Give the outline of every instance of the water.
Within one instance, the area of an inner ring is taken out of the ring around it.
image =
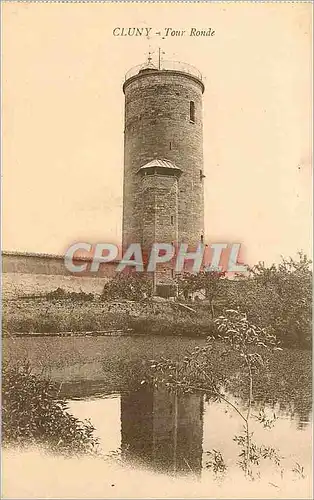
[[[60,393],[68,400],[70,412],[79,419],[90,419],[99,438],[101,453],[112,455],[122,469],[131,465],[139,470],[179,477],[184,476],[198,481],[213,473],[207,467],[209,459],[208,452],[214,449],[220,452],[227,467],[227,474],[233,474],[240,470],[237,464],[240,448],[233,438],[243,431],[242,419],[226,402],[206,401],[201,394],[177,395],[142,383],[147,360],[167,355],[178,359],[196,345],[202,344],[202,340],[192,339],[143,337],[139,338],[70,338],[8,339],[4,340],[4,358],[14,362],[28,359],[40,376],[48,376],[60,385]],[[252,418],[252,429],[256,444],[277,448],[282,460],[279,468],[271,460],[263,460],[257,471],[265,475],[268,481],[277,481],[282,472],[294,482],[299,474],[292,472],[298,462],[304,469],[305,475],[311,476],[311,352],[296,350],[285,350],[279,353],[271,365],[268,377],[255,380],[253,414],[257,414],[261,408],[270,416],[276,414],[277,419],[273,428],[265,429],[256,419]],[[227,393],[227,398],[236,405],[242,412],[246,412],[246,397],[235,383],[234,390]],[[225,367],[236,380],[238,374],[232,364]]]
[[[239,452],[239,447],[234,440],[234,436],[241,434],[243,429],[242,422],[237,413],[228,404],[217,402],[206,402],[201,395],[174,395],[162,390],[153,390],[145,385],[124,393],[98,397],[84,397],[68,401],[72,414],[81,419],[89,418],[96,429],[96,434],[100,439],[100,447],[104,453],[114,453],[121,456],[124,462],[141,467],[171,474],[181,474],[199,477],[205,472],[209,458],[207,452],[213,449],[220,451],[229,469],[235,466]],[[254,409],[255,415],[262,406],[270,417],[275,412],[277,419],[272,429],[266,429],[253,418],[251,428],[254,433],[254,442],[276,448],[282,457],[282,467],[291,470],[297,462],[310,471],[311,457],[311,436],[310,413],[305,420],[293,410],[280,409],[280,405],[261,405],[257,402]],[[262,464],[263,469],[270,473],[280,470],[270,461]],[[246,406],[241,401],[229,395],[230,400],[245,414]]]

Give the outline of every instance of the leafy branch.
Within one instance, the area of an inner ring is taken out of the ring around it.
[[[159,362],[154,361],[151,365],[152,373],[152,381],[155,386],[165,385],[169,391],[188,393],[198,392],[204,394],[207,398],[218,401],[223,401],[234,410],[244,423],[244,434],[235,438],[236,442],[242,447],[240,454],[242,466],[246,477],[252,477],[252,464],[259,463],[260,458],[269,458],[278,463],[278,457],[274,449],[265,447],[258,447],[252,441],[251,423],[254,398],[253,390],[255,373],[266,369],[268,357],[272,351],[280,349],[276,339],[269,331],[253,324],[249,321],[246,314],[236,310],[227,310],[224,315],[217,318],[215,322],[217,333],[214,337],[208,337],[204,347],[197,347],[181,361],[177,362],[163,358]],[[220,357],[225,358],[235,353],[241,362],[241,369],[248,392],[247,403],[245,412],[234,402],[230,398],[223,388],[228,382],[225,377],[218,373],[211,362],[211,356],[213,345],[217,341],[226,347]],[[266,427],[271,425],[271,421],[260,412],[257,419]],[[219,461],[219,456],[214,453],[214,461]]]

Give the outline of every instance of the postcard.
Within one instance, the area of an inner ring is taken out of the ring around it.
[[[214,498],[231,499],[312,498],[312,135],[313,115],[312,76],[312,2],[176,2],[8,1],[2,2],[2,147],[2,497],[8,499]]]

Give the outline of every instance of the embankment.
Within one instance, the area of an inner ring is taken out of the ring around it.
[[[129,331],[138,334],[151,334],[189,336],[205,336],[211,333],[212,327],[212,321],[209,309],[206,305],[195,305],[192,309],[181,306],[177,303],[165,300],[156,301],[152,300],[146,300],[141,302],[123,301],[103,301],[98,297],[94,297],[93,300],[49,299],[45,297],[26,297],[18,299],[7,299],[3,301],[3,335],[25,334],[29,333],[54,334],[62,332],[72,333],[93,332],[108,332],[116,330]]]

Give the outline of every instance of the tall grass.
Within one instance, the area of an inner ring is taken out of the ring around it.
[[[59,299],[43,298],[32,298],[5,302],[3,314],[3,333],[46,333],[71,332],[102,331],[119,329],[124,330],[131,329],[134,333],[141,334],[192,336],[207,335],[212,333],[212,320],[208,309],[199,307],[197,312],[180,310],[176,304],[168,302],[157,303],[150,301],[134,302],[128,301],[104,302],[96,298],[92,300],[73,300],[68,297]]]

